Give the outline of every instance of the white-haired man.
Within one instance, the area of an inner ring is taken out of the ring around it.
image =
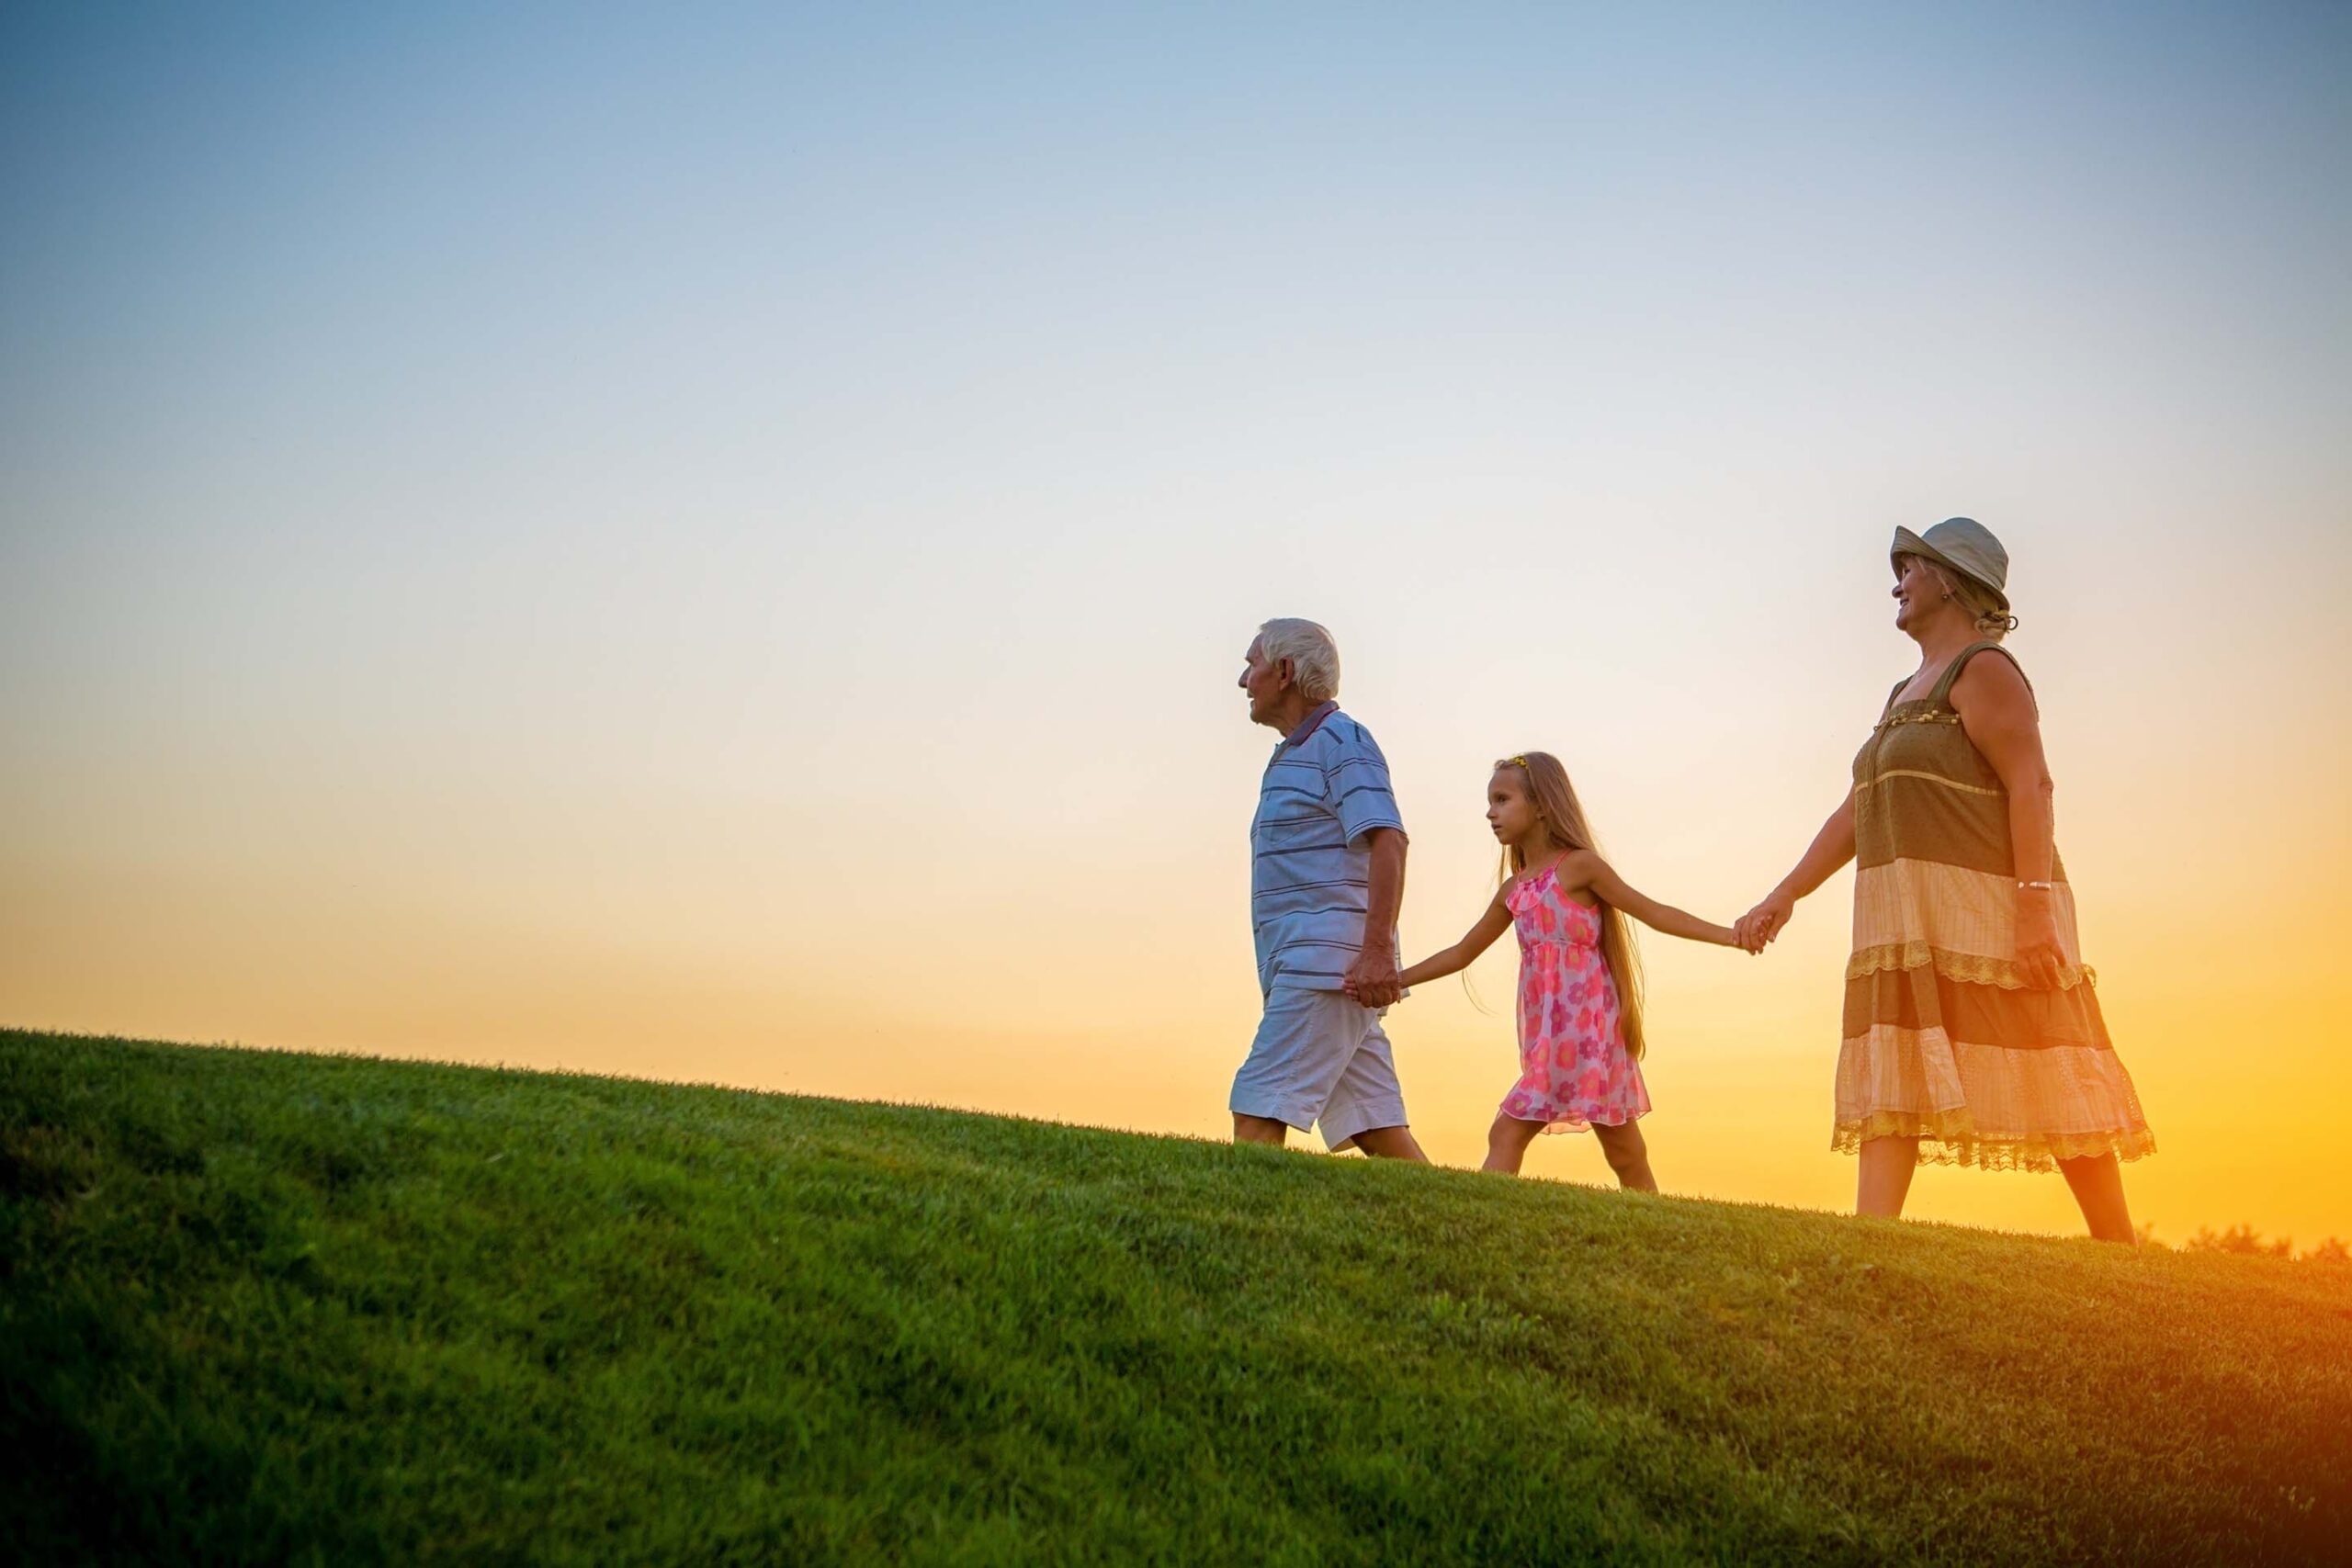
[[[1265,771],[1252,826],[1252,924],[1264,1012],[1250,1054],[1235,1078],[1230,1104],[1237,1143],[1282,1144],[1289,1129],[1319,1126],[1329,1147],[1417,1160],[1426,1157],[1412,1136],[1381,1013],[1398,996],[1396,923],[1404,883],[1407,840],[1384,757],[1368,731],[1338,709],[1339,657],[1331,634],[1312,620],[1279,619],[1265,622],[1247,650],[1239,686],[1248,694],[1250,717],[1283,736]]]

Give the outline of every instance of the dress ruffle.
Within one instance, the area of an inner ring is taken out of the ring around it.
[[[2088,1044],[2022,1049],[1951,1040],[1941,1029],[1912,1030],[1882,1025],[1844,1042],[1838,1065],[1833,1150],[1851,1154],[1870,1139],[1890,1136],[1920,1138],[1920,1159],[1994,1169],[2052,1171],[2059,1160],[2110,1155],[2129,1161],[2156,1149],[2130,1077],[2112,1049]]]

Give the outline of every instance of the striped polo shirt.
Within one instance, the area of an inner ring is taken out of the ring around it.
[[[1370,854],[1367,835],[1376,828],[1403,829],[1385,758],[1368,730],[1326,701],[1278,744],[1265,770],[1251,829],[1253,933],[1261,992],[1279,985],[1337,991],[1360,949],[1368,901]]]

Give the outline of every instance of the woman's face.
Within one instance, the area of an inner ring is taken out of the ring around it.
[[[1940,578],[1924,558],[1910,554],[1894,557],[1895,583],[1892,592],[1898,605],[1895,620],[1897,628],[1917,634],[1948,595]]]
[[[1508,766],[1496,771],[1489,781],[1487,819],[1498,841],[1506,846],[1524,843],[1534,831],[1541,818],[1528,790],[1526,778],[1519,768]]]

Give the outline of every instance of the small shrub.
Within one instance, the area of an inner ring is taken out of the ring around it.
[[[2289,1258],[2292,1256],[2291,1238],[2282,1237],[2274,1243],[2266,1241],[2248,1224],[2241,1224],[2218,1233],[2208,1227],[2201,1227],[2183,1245],[2186,1251],[2212,1251],[2242,1255]]]

